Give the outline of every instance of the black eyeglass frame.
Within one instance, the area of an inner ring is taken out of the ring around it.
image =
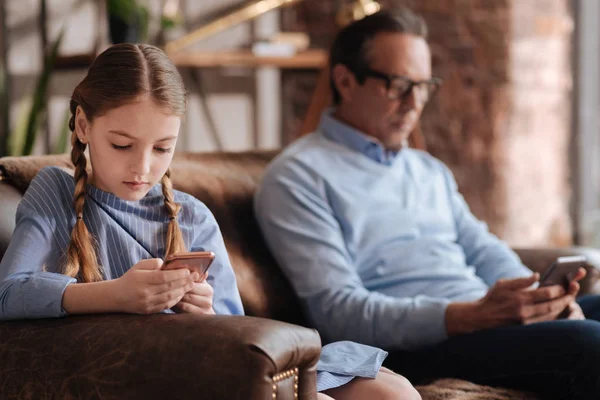
[[[429,101],[431,98],[443,83],[442,78],[433,77],[429,80],[415,81],[405,76],[399,75],[388,75],[370,68],[367,68],[361,72],[362,78],[371,77],[383,80],[386,84],[387,96],[390,100],[404,99],[413,91],[414,86],[421,87],[426,84],[428,88],[428,94],[426,99],[424,99],[425,102]],[[400,80],[409,84],[406,90],[397,96],[390,95],[390,91],[392,87],[393,82]]]

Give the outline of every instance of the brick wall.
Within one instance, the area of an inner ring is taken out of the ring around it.
[[[383,6],[406,5],[422,14],[429,24],[434,74],[444,79],[444,86],[424,112],[421,126],[431,153],[446,163],[454,172],[460,188],[475,215],[487,222],[491,230],[512,244],[521,246],[544,245],[563,245],[571,242],[571,223],[569,213],[570,186],[569,182],[568,155],[570,136],[570,43],[572,24],[568,0],[534,0],[520,1],[498,0],[380,0]],[[335,33],[335,1],[307,0],[294,8],[283,11],[283,27],[287,30],[305,30],[310,32],[315,45],[328,47]],[[298,131],[316,81],[315,73],[286,72],[284,76],[284,129],[292,138]]]

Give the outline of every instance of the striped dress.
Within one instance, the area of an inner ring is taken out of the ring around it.
[[[76,219],[72,204],[74,181],[70,174],[58,167],[48,167],[41,170],[32,181],[17,210],[15,230],[10,244],[0,264],[0,320],[12,319],[61,317],[67,315],[61,304],[65,288],[77,280],[60,273],[70,240],[70,234]],[[144,198],[138,201],[127,201],[88,184],[83,217],[90,232],[97,240],[97,257],[106,279],[117,279],[139,261],[151,258],[164,258],[166,234],[169,220],[164,204],[161,185],[152,188]],[[216,256],[206,281],[214,288],[213,307],[216,314],[243,315],[244,311],[234,275],[218,224],[209,209],[193,196],[174,190],[174,200],[183,207],[177,217],[188,251],[213,251]],[[318,365],[318,391],[346,384],[356,376],[374,377],[387,353],[378,349],[349,342],[338,342],[323,347],[321,360]]]

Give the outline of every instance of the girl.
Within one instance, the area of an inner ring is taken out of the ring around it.
[[[71,159],[75,167],[74,177],[57,167],[43,168],[32,182],[19,206],[13,239],[0,265],[0,319],[57,317],[76,314],[119,312],[142,314],[169,312],[204,314],[244,314],[233,271],[216,221],[205,205],[193,197],[172,189],[169,168],[186,104],[186,96],[182,80],[176,68],[162,51],[150,45],[121,44],[111,47],[97,57],[84,80],[74,90],[70,104],[72,139]],[[386,398],[419,399],[419,395],[404,378],[380,367],[386,353],[381,350],[346,342],[324,346],[319,366],[318,389],[339,399]],[[193,251],[211,250],[217,255],[207,277],[202,277],[185,269],[162,271],[161,266],[165,256],[188,250]],[[91,167],[89,176],[85,154],[88,147]],[[329,398],[325,393],[319,393],[321,399]]]

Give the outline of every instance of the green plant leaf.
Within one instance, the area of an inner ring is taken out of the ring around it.
[[[64,25],[58,36],[52,45],[50,52],[45,57],[43,70],[38,79],[33,96],[33,101],[31,107],[25,136],[25,140],[21,154],[24,155],[30,155],[34,146],[40,119],[40,118],[46,110],[47,94],[52,70],[57,57],[60,44],[61,44],[65,29]]]
[[[8,142],[8,154],[12,156],[21,156],[27,130],[28,122],[28,115],[33,101],[31,95],[21,98],[18,107],[18,114]]]
[[[148,37],[148,33],[149,21],[150,17],[149,12],[147,8],[143,6],[140,6],[139,11],[138,17],[139,21],[139,29],[140,39],[141,43],[146,41]]]
[[[161,16],[161,20],[160,24],[161,28],[166,30],[174,28],[182,24],[183,22],[182,18],[180,14],[178,14],[174,17]]]
[[[37,116],[42,114],[45,110],[45,101],[43,109],[35,111],[33,95],[28,95],[21,99],[18,106],[18,114],[15,122],[14,127],[8,127],[9,132],[8,137],[7,150],[8,154],[14,156],[23,155],[23,150],[25,146],[26,138],[32,117],[36,119],[35,123],[36,131],[29,131],[29,134],[34,136],[29,138],[32,143],[32,147],[35,141],[35,135],[37,134]],[[78,0],[72,8],[69,17],[78,10],[90,0]],[[43,70],[36,83],[34,95],[40,90],[43,85],[39,85],[42,80]],[[57,51],[60,41],[53,44],[52,48]],[[44,69],[47,69],[46,58],[44,60]],[[49,81],[50,69],[48,73],[47,81]],[[57,54],[55,52],[53,62],[56,58]],[[62,36],[62,32],[65,28],[64,26],[60,36]]]
[[[137,12],[138,6],[136,0],[107,0],[107,9],[108,13],[116,17],[129,24],[133,23],[137,17]]]

